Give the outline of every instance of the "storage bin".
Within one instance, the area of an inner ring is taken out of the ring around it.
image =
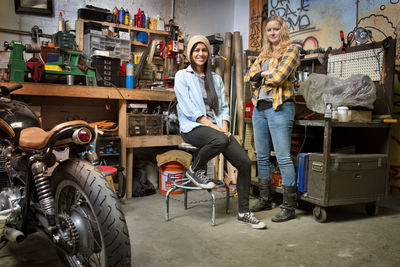
[[[330,159],[326,171],[326,176],[323,175],[324,167],[323,158],[323,154],[315,154],[313,153],[309,155],[309,164],[307,190],[307,200],[321,206],[330,206],[363,203],[384,199],[386,197],[388,188],[388,156],[385,154],[330,154]]]
[[[102,77],[97,77],[97,84],[100,86],[112,86],[111,83],[118,87],[120,86],[120,60],[119,58],[111,57],[99,56],[97,55],[92,57],[92,65],[96,70],[96,74]]]
[[[147,135],[162,135],[163,133],[163,117],[162,115],[152,114],[128,114],[128,121],[127,119],[128,125],[128,136]]]
[[[110,52],[110,56],[114,57],[118,57],[124,61],[129,61],[130,47],[130,40],[126,40],[117,38],[113,38],[94,34],[84,34],[84,45],[83,52],[88,56],[92,55],[94,50],[104,50]]]

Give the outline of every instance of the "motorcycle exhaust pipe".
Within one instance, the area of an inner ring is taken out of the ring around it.
[[[20,231],[13,228],[11,228],[5,227],[3,233],[4,237],[8,240],[12,242],[20,243],[24,241],[25,239],[25,234]]]

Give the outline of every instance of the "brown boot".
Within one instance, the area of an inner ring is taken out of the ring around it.
[[[270,210],[272,209],[271,194],[271,181],[268,179],[260,179],[259,177],[259,200],[254,206],[250,208],[250,211],[255,212],[261,211],[264,210]]]

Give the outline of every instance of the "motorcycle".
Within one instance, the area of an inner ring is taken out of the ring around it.
[[[4,97],[23,86],[17,85],[12,87],[0,86],[0,246],[0,250],[9,242],[22,242],[30,234],[39,232],[49,239],[56,248],[61,260],[66,264],[72,266],[131,266],[131,250],[128,229],[119,199],[104,176],[93,163],[97,160],[96,152],[90,151],[90,144],[95,138],[95,131],[84,120],[71,121],[59,124],[47,132],[42,129],[39,119],[24,103]],[[53,151],[68,148],[68,159],[58,160]]]

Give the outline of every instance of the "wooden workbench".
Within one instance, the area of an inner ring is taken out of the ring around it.
[[[12,93],[12,95],[44,96],[59,97],[85,98],[100,99],[109,99],[118,100],[119,106],[118,121],[119,119],[119,136],[121,139],[121,156],[122,166],[125,167],[127,175],[127,189],[126,194],[127,198],[132,198],[133,158],[133,148],[170,146],[174,146],[183,141],[179,135],[143,136],[139,136],[129,137],[127,133],[127,101],[131,100],[160,101],[170,101],[175,97],[175,93],[171,90],[163,89],[154,90],[148,89],[144,89],[136,90],[123,88],[103,87],[81,86],[72,86],[60,84],[32,83],[22,83],[10,82],[3,85],[10,86],[21,83],[24,87]]]

